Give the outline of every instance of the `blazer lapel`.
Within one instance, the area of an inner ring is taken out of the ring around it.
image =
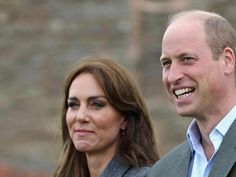
[[[177,164],[170,168],[172,168],[172,169],[170,173],[173,173],[168,176],[185,177],[189,176],[188,175],[188,171],[190,158],[190,149],[189,145],[187,141],[186,140],[182,146],[181,144],[180,151],[176,157],[176,159],[173,159],[176,163]]]
[[[231,126],[226,134],[218,151],[216,155],[216,158],[209,175],[209,177],[226,177],[229,172],[236,161],[236,119]]]

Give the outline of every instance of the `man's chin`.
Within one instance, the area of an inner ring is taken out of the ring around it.
[[[177,107],[176,109],[178,114],[183,117],[192,117],[192,113],[188,110],[187,109],[179,108]]]

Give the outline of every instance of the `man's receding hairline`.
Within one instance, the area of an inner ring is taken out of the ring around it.
[[[209,18],[218,17],[220,17],[220,15],[219,15],[214,12],[208,12],[200,10],[190,10],[186,11],[183,11],[172,16],[170,16],[168,24],[168,26],[174,22],[179,20],[190,19],[192,20],[195,19],[203,22]]]

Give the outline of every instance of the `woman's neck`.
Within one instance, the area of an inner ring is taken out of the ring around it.
[[[99,177],[105,169],[114,156],[114,154],[110,155],[112,154],[105,153],[93,154],[86,153],[86,156],[89,170],[90,176],[91,177]]]

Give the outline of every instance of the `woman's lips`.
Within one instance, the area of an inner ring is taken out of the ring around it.
[[[94,131],[86,129],[75,129],[74,132],[79,134],[80,136],[84,136],[92,134],[94,134]]]

